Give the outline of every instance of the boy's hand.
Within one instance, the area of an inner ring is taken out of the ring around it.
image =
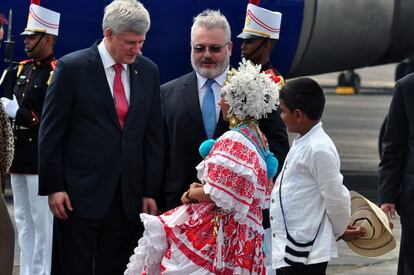
[[[358,239],[364,236],[365,234],[365,229],[359,226],[354,226],[348,225],[347,228],[343,234],[339,238],[345,241],[349,241]]]

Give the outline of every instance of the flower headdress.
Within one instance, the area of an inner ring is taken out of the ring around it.
[[[248,60],[243,58],[238,69],[232,69],[226,82],[222,88],[223,97],[225,101],[229,106],[229,116],[233,115],[241,121],[250,118],[259,119],[265,117],[270,113],[277,108],[278,103],[280,86],[271,80],[264,72],[260,72],[261,68],[261,65],[255,65]]]

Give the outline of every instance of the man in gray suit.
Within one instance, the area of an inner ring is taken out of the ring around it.
[[[134,0],[115,0],[106,7],[102,24],[104,39],[95,43],[92,47],[69,54],[59,60],[49,89],[46,96],[39,136],[39,157],[40,195],[48,195],[50,208],[54,216],[54,236],[52,270],[53,275],[68,274],[122,274],[142,232],[142,226],[139,221],[139,212],[157,214],[156,200],[161,188],[163,141],[158,69],[154,63],[140,54],[150,26],[149,14],[142,4]]]
[[[223,120],[222,114],[218,104],[221,96],[221,89],[228,73],[232,47],[230,26],[225,16],[218,11],[206,10],[195,17],[191,30],[191,63],[194,71],[169,82],[161,86],[161,94],[165,127],[166,161],[163,192],[163,201],[165,209],[171,209],[180,204],[180,198],[184,191],[188,189],[191,183],[198,182],[195,167],[202,159],[198,152],[198,148],[203,141],[210,138],[216,139],[229,129],[229,123]],[[259,121],[261,129],[267,137],[270,149],[282,163],[288,147],[288,141],[286,131],[278,113],[274,112],[266,118]],[[213,105],[214,111],[207,112],[206,96],[210,93],[214,95]],[[212,117],[214,125],[210,125]]]

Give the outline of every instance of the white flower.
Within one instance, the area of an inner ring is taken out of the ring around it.
[[[229,74],[229,77],[222,89],[224,99],[229,106],[229,115],[234,115],[240,120],[244,120],[247,118],[259,119],[267,116],[267,114],[277,109],[279,96],[280,85],[275,83],[270,77],[263,72],[260,72],[261,68],[261,65],[255,65],[250,62],[251,61],[243,59],[237,71],[233,69]]]

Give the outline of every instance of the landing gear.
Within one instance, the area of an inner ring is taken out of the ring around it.
[[[336,93],[339,94],[356,94],[359,92],[361,87],[361,83],[360,76],[352,70],[348,70],[343,72],[338,76],[338,84],[336,88]]]

